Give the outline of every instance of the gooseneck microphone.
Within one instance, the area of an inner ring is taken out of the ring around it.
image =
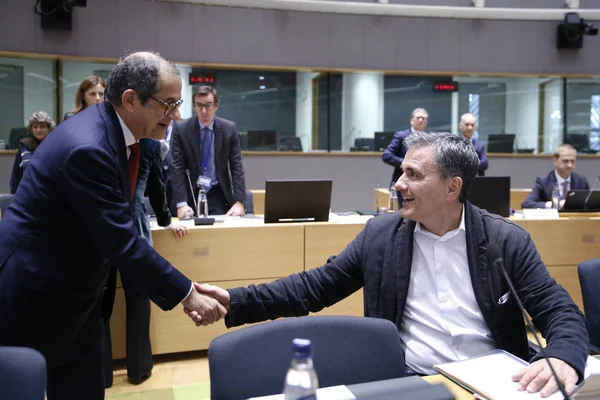
[[[518,307],[525,319],[527,325],[534,337],[538,346],[542,348],[541,342],[535,330],[528,314],[525,309],[509,276],[506,270],[502,253],[498,245],[493,242],[489,242],[487,249],[488,260],[491,260],[492,267],[500,269],[509,288],[510,293],[514,298]],[[562,395],[563,395],[564,400],[570,400],[570,399],[563,384],[559,379],[557,374],[550,361],[547,356],[543,356],[547,363]]]
[[[185,173],[186,173],[190,191],[191,191],[192,196],[194,205],[196,205],[196,198],[195,196],[193,187],[190,176],[190,170],[186,168]]]
[[[599,181],[600,181],[600,176],[598,177],[597,177],[589,192],[584,201],[584,210],[587,210],[588,208],[588,202]],[[566,194],[565,197],[566,199]]]

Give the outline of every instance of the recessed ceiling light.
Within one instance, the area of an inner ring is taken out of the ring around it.
[[[258,80],[259,78],[259,80],[263,80],[266,78],[263,76],[259,76]]]
[[[267,88],[266,87],[265,85],[261,85],[260,84],[259,89],[263,90]]]

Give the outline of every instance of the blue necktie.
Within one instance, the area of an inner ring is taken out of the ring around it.
[[[213,134],[210,128],[206,127],[202,129],[202,166],[203,170],[202,173],[211,178],[211,186],[205,189],[208,190],[214,185],[216,177],[215,176],[214,169],[215,167],[212,147],[213,143]]]

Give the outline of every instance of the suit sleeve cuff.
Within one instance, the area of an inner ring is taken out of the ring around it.
[[[187,202],[180,202],[176,204],[176,208],[179,208],[184,206],[188,206]]]

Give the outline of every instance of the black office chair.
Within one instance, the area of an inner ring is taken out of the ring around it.
[[[5,213],[9,206],[14,196],[15,195],[9,194],[0,194],[0,212],[2,216],[6,214]]]
[[[0,388],[1,398],[6,399],[33,400],[44,400],[45,396],[46,380],[46,363],[44,357],[37,351],[29,348],[19,347],[0,347]]]
[[[582,294],[584,310],[590,342],[590,346],[593,353],[600,354],[600,295],[598,292],[598,282],[600,282],[600,258],[589,260],[578,264],[578,273]]]
[[[254,214],[253,195],[251,191],[250,190],[246,190],[245,197],[244,205],[246,214]]]
[[[208,352],[211,388],[211,399],[216,400],[238,399],[282,393],[285,376],[291,360],[291,343],[293,338],[306,338],[312,341],[314,365],[318,375],[320,387],[354,384],[401,377],[405,376],[405,362],[397,328],[392,322],[382,319],[348,316],[309,316],[305,317],[283,319],[252,326],[217,337],[210,344]]]

